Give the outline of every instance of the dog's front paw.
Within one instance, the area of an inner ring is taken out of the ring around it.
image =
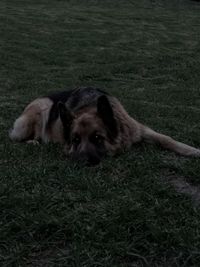
[[[28,144],[39,145],[40,144],[38,140],[29,140],[25,142]]]

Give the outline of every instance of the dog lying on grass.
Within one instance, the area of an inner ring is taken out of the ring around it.
[[[135,144],[142,141],[159,144],[163,147],[184,156],[200,156],[200,150],[177,141],[168,136],[156,132],[133,119],[125,110],[117,99],[102,90],[90,87],[85,87],[63,92],[55,93],[45,97],[38,98],[29,104],[25,109],[21,115],[15,122],[13,127],[9,133],[10,140],[21,142],[21,141],[36,142],[40,141],[45,142],[57,142],[64,145],[66,153],[74,159],[90,165],[97,165],[105,155],[109,154],[113,155],[125,149],[129,149]]]

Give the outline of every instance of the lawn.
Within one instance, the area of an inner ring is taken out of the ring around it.
[[[31,100],[52,91],[69,89],[79,86],[96,86],[105,89],[119,98],[132,116],[156,130],[172,136],[178,140],[200,148],[200,3],[187,0],[152,1],[148,0],[132,0],[128,1],[116,0],[31,0],[0,1],[0,109],[0,246],[0,263],[1,267],[10,266],[50,267],[55,266],[91,266],[116,267],[147,266],[155,267],[174,266],[199,266],[200,258],[200,198],[189,193],[184,194],[174,186],[174,181],[182,181],[195,191],[199,191],[200,177],[200,160],[180,157],[171,152],[149,145],[142,144],[115,158],[106,158],[99,167],[92,168],[82,168],[66,159],[59,145],[46,145],[36,146],[25,144],[14,144],[8,138],[8,131],[14,120]]]

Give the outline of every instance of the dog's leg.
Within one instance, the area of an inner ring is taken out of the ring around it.
[[[46,98],[40,98],[42,99],[37,99],[30,103],[25,109],[22,114],[15,122],[12,129],[9,132],[9,136],[12,141],[16,141],[19,142],[31,140],[37,141],[41,139],[42,141],[47,142],[48,142],[48,135],[46,131],[46,126],[48,119],[49,115],[49,111],[52,105],[52,101],[50,99]]]
[[[155,143],[162,146],[163,148],[176,152],[176,153],[184,156],[195,157],[200,157],[200,150],[185,144],[177,141],[168,136],[158,133],[153,130],[149,128],[144,126],[143,128],[142,126],[142,136],[143,140],[149,143]]]
[[[34,127],[33,123],[28,115],[29,114],[24,113],[17,119],[16,120],[14,124],[12,129],[10,129],[9,134],[10,139],[13,141],[20,142],[29,139],[29,137],[32,137],[33,139],[34,131]]]
[[[28,144],[39,145],[40,144],[38,140],[29,140],[25,142]]]

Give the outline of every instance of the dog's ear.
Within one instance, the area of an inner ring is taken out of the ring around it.
[[[72,120],[73,120],[73,116],[69,110],[68,110],[63,102],[58,102],[57,106],[58,108],[60,118],[62,122],[62,123],[67,124],[71,124]]]
[[[63,125],[64,132],[64,136],[66,141],[69,141],[70,133],[71,124],[72,124],[74,118],[70,111],[68,110],[63,102],[58,102],[57,106],[58,108],[58,112]]]
[[[108,134],[109,138],[112,140],[117,137],[118,131],[116,119],[115,120],[113,110],[112,108],[107,97],[104,95],[100,97],[99,97],[97,101],[97,112],[100,117],[104,123],[106,127]]]

